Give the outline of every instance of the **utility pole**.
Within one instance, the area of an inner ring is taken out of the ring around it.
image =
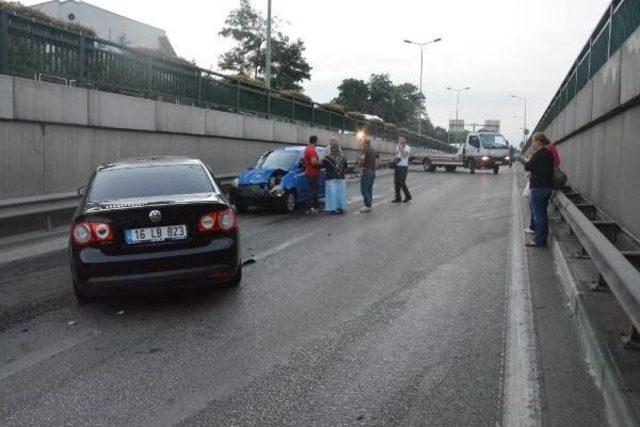
[[[423,88],[422,90],[423,82],[423,57],[424,47],[430,44],[439,42],[443,39],[439,38],[434,39],[434,40],[422,43],[414,42],[405,38],[404,42],[406,43],[416,45],[420,47],[420,73],[419,86],[420,94],[423,95]],[[418,119],[418,135],[421,136],[422,124],[422,115],[420,115]]]
[[[266,53],[265,76],[265,85],[267,89],[271,90],[271,71],[272,49],[271,24],[272,24],[272,0],[268,0],[267,19],[267,28]]]
[[[471,89],[470,87],[466,87],[461,89],[451,88],[453,87],[446,87],[447,90],[456,92],[457,97],[456,106],[456,121],[459,120],[459,111],[460,97],[460,93]]]

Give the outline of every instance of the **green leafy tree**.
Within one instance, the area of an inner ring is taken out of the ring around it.
[[[264,76],[266,57],[266,19],[251,4],[250,0],[240,0],[240,7],[230,12],[225,22],[225,26],[218,34],[224,37],[233,39],[237,45],[220,56],[219,67],[224,70],[234,71],[238,74],[245,75],[258,79]],[[304,56],[305,46],[303,41],[299,39],[293,41],[279,30],[281,21],[275,16],[272,20],[272,77],[271,82],[273,90],[301,89],[300,82],[310,79],[311,68]]]
[[[360,111],[381,117],[387,123],[393,123],[402,128],[417,132],[418,128],[418,120],[420,119],[423,133],[445,141],[448,136],[446,130],[441,128],[435,129],[424,107],[425,96],[420,92],[418,87],[409,83],[405,83],[397,85],[393,83],[388,74],[372,74],[367,82],[357,79],[350,78],[343,80],[338,89],[340,94],[332,101],[343,105],[349,110]]]
[[[350,78],[342,81],[342,83],[338,86],[339,94],[332,102],[344,106],[347,111],[358,111],[363,112],[368,109],[369,91],[369,87],[365,81],[357,79]]]
[[[306,48],[303,41],[299,39],[294,41],[290,41],[289,37],[279,34],[277,38],[272,41],[272,76],[271,85],[274,90],[296,90],[301,91],[302,87],[299,83],[310,78],[311,67],[306,61],[304,57],[304,52]],[[263,66],[260,70],[264,73]],[[266,55],[263,64],[266,63]]]

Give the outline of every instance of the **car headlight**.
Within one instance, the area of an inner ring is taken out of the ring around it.
[[[510,158],[511,157],[507,156],[506,155],[505,160],[509,161],[507,160],[510,160]]]
[[[231,184],[233,188],[234,187],[236,188],[239,187],[239,178],[234,178]]]
[[[274,196],[281,197],[283,196],[285,192],[282,186],[282,185],[279,184],[270,189],[269,193]]]
[[[485,162],[490,160],[490,157],[486,156],[484,156],[480,159],[483,161],[485,161]]]

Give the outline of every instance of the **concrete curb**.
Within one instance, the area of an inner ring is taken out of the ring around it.
[[[607,416],[610,423],[615,426],[635,426],[640,425],[640,421],[628,396],[618,368],[603,339],[599,335],[595,328],[583,299],[583,294],[579,289],[562,245],[553,234],[551,244],[553,252],[555,267],[560,279],[565,293],[568,299],[568,306],[575,322],[579,338],[579,342],[590,370],[591,375],[602,393],[605,402]]]

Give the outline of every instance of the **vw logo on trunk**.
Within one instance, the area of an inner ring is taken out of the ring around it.
[[[156,210],[152,210],[149,214],[149,218],[151,222],[156,223],[160,222],[162,217],[162,215],[160,211]]]

